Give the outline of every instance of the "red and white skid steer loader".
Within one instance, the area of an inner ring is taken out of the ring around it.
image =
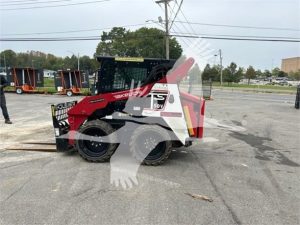
[[[192,58],[187,59],[179,65],[174,66],[175,60],[109,57],[96,57],[100,64],[100,68],[95,79],[94,95],[83,98],[80,102],[73,101],[52,106],[52,116],[56,139],[57,151],[62,152],[75,148],[84,159],[94,162],[101,162],[109,160],[119,146],[127,146],[134,157],[147,165],[158,165],[164,162],[170,155],[172,148],[191,145],[193,141],[203,137],[203,129],[205,105],[204,99],[179,90],[179,82],[186,77],[195,62]]]

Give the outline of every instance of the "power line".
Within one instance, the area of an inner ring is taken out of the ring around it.
[[[191,46],[195,46],[198,50],[199,51],[198,54],[203,57],[205,57],[205,55],[203,55],[203,51],[205,54],[205,50],[204,52],[203,49],[196,45],[196,46],[194,45],[192,41],[188,38],[185,39],[184,37],[176,37],[178,38],[189,48]],[[176,26],[178,25],[174,24],[175,27],[178,27]],[[185,42],[187,41],[190,43]],[[173,27],[172,30],[174,30]],[[175,35],[170,35],[173,36]],[[174,33],[176,33],[175,31]]]
[[[17,36],[34,35],[53,34],[73,33],[83,32],[100,31],[107,30],[111,29],[115,27],[128,27],[143,26],[147,25],[156,24],[155,22],[146,22],[148,23],[132,24],[124,25],[120,25],[109,27],[103,28],[99,28],[83,29],[77,30],[57,31],[43,32],[23,33],[17,33],[1,34],[1,36]],[[193,35],[207,35],[207,34],[198,34],[188,32],[186,33],[181,31],[181,29],[175,24],[173,25],[177,28],[178,32],[175,31],[177,30],[172,29],[174,34]],[[217,34],[213,34],[214,36],[226,36],[245,37],[264,37],[262,36],[251,36],[235,35]],[[297,38],[291,37],[273,37],[276,38],[290,38],[295,39],[299,38],[298,36]],[[208,34],[209,35],[213,35],[212,34]]]
[[[37,2],[40,0],[14,0],[10,1],[1,1],[1,3],[9,3],[20,2],[21,3],[26,2],[30,2],[35,1],[33,2]]]
[[[5,11],[20,10],[35,9],[48,8],[61,7],[68,6],[83,5],[88,4],[99,3],[111,1],[112,0],[101,0],[97,1],[93,1],[83,2],[67,4],[56,5],[40,6],[26,7],[14,8],[2,9],[1,7],[0,11]]]
[[[26,33],[22,33],[8,34],[1,34],[1,36],[15,36],[36,35],[51,34],[55,34],[72,33],[85,32],[96,31],[100,31],[107,30],[111,29],[115,27],[129,27],[142,26],[150,24],[154,24],[154,22],[150,22],[146,23],[134,24],[118,26],[103,28],[84,29],[78,30],[59,31],[45,32]]]
[[[101,40],[101,37],[97,36],[87,36],[83,37],[62,37],[44,38],[36,38],[32,37],[28,38],[0,38],[0,41],[11,42],[43,42],[62,41],[82,41],[97,40]],[[138,36],[134,35],[130,35],[125,37],[115,39],[135,39],[151,37],[154,38],[158,38],[160,39],[164,37],[164,35],[144,35]]]
[[[216,50],[212,49],[208,46],[207,45],[202,47],[198,47],[198,45],[195,46],[195,44],[189,39],[188,40],[190,44],[191,42],[191,46],[194,46],[199,50],[198,54],[202,55],[203,57],[203,53],[211,52],[208,54],[212,54],[210,53]],[[183,16],[185,20],[188,24],[190,28],[194,35],[196,35],[196,32],[193,27],[189,22],[187,18],[183,12],[182,8],[183,0],[181,0],[180,4],[179,5],[177,0],[175,0],[175,4],[176,3],[178,7],[178,12],[176,13],[180,12],[182,16]],[[184,26],[183,26],[185,30],[189,30]],[[178,28],[178,27],[175,23],[174,26]],[[183,23],[182,25],[184,25]],[[184,40],[183,38],[182,40]]]
[[[183,0],[181,0],[180,4],[179,5],[176,13],[173,19],[173,21],[171,21],[170,29],[171,29],[174,22],[178,15],[178,14],[183,2]],[[179,4],[174,4],[174,7],[172,11],[174,11],[175,6]]]
[[[293,39],[300,40],[300,37],[293,37],[275,36],[259,36],[243,35],[239,35],[221,34],[203,34],[185,33],[181,33],[175,32],[172,34],[175,34],[189,36],[193,37],[193,35],[196,36],[208,36],[225,37],[243,38],[262,38],[271,39],[269,38],[276,39]]]
[[[190,35],[178,34],[172,34],[170,35],[174,37],[189,38],[199,38],[208,39],[227,40],[248,41],[253,41],[274,42],[300,42],[300,39],[285,38],[265,37],[255,37],[257,38],[251,37],[247,37],[243,38],[237,37],[231,36],[233,37],[220,37],[212,35],[211,36],[207,35],[193,35],[195,36]],[[102,39],[98,36],[87,36],[85,37],[66,37],[44,38],[0,38],[0,41],[12,41],[16,42],[20,41],[30,41],[34,42],[49,41],[79,41],[98,40]],[[164,37],[164,35],[140,35],[142,36],[131,35],[121,39],[131,39],[146,38],[151,37],[156,38],[160,38],[160,39]]]
[[[233,25],[223,24],[219,24],[203,23],[193,22],[179,21],[175,21],[173,22],[182,23],[187,23],[197,25],[209,26],[222,27],[238,28],[245,29],[254,29],[271,30],[275,30],[292,31],[300,31],[300,29],[290,28],[271,27],[267,27],[249,26]]]
[[[181,38],[182,41],[188,48],[189,44],[184,40],[186,39]],[[173,25],[178,28],[176,24]],[[170,29],[174,31],[174,29],[172,28]]]
[[[46,1],[30,2],[20,3],[16,3],[2,4],[2,2],[0,2],[0,6],[9,6],[18,5],[16,6],[23,5],[28,5],[43,4],[54,3],[59,2],[74,1],[72,0],[55,0],[53,1]]]
[[[207,36],[199,36],[183,35],[179,35],[175,34],[171,36],[177,37],[192,38],[215,39],[216,40],[224,40],[241,41],[253,41],[270,42],[293,42],[297,43],[300,42],[300,39],[278,39],[256,38],[245,38],[225,37]]]
[[[187,18],[183,12],[180,6],[177,1],[178,0],[175,0],[175,1],[179,8],[180,13],[181,13],[184,18],[186,22],[190,27],[193,33],[196,33],[190,22],[189,22]]]
[[[189,29],[183,24],[182,23],[182,27],[189,33]],[[175,2],[178,6],[179,8],[178,9],[180,12],[181,8],[180,10],[181,6],[179,5],[178,4],[176,0]],[[178,30],[178,26],[176,26],[177,28]],[[183,1],[182,0],[182,2],[183,2]],[[173,13],[174,13],[174,12],[173,11]],[[192,29],[192,31],[193,31],[193,30]]]
[[[182,7],[181,8],[183,1],[184,0],[181,0],[180,4],[179,5],[177,0],[175,0],[175,2],[178,6],[178,10],[181,14],[185,20],[186,22],[189,26],[191,30],[194,35],[196,34],[196,32],[192,25],[191,25],[189,21],[183,12]],[[204,48],[204,49],[199,47],[198,49],[199,49],[201,54],[202,54],[204,50],[204,53],[208,51],[213,52],[211,51],[215,51],[215,50],[210,48],[210,47],[206,45]],[[194,44],[193,42],[192,44]]]
[[[174,14],[177,16],[180,8],[181,8],[181,7],[183,0],[181,1],[181,5],[178,6],[178,12],[176,12],[176,15],[175,12],[174,13],[173,9],[171,9],[172,14]],[[190,43],[188,44],[183,38],[182,40],[183,42],[187,47],[193,42],[188,39],[187,41]],[[179,27],[175,24],[173,22],[173,24],[181,34],[182,33],[184,32],[181,32],[181,28],[180,30]],[[189,30],[185,27],[187,26],[183,26],[186,31],[189,32]],[[175,1],[176,5],[178,5],[177,2],[178,1]],[[171,28],[173,31],[175,30],[171,27]]]
[[[170,22],[172,19],[173,13],[176,6],[175,4],[174,4],[171,12],[168,19],[169,19]],[[168,2],[169,7],[171,8],[170,4]],[[174,19],[172,20],[175,20],[175,16]]]

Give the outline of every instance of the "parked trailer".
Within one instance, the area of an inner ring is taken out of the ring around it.
[[[55,75],[55,87],[58,92],[59,93],[65,95],[70,96],[82,93],[82,89],[85,88],[89,88],[89,81],[88,74],[78,70],[59,70]]]
[[[14,87],[15,91],[17,94],[28,93],[36,93],[38,92],[37,88],[39,87],[43,87],[44,85],[44,81],[43,70],[31,68],[27,67],[28,68],[19,68],[13,67],[15,68],[10,68],[8,72],[7,79],[10,84],[10,86]]]

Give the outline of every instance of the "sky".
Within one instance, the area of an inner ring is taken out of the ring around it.
[[[91,0],[0,0],[0,38],[39,37],[100,36],[103,28],[110,28],[116,26],[143,24],[138,26],[129,26],[128,29],[133,30],[143,26],[161,28],[159,24],[150,22],[146,23],[147,20],[157,20],[158,16],[164,17],[164,10],[153,0],[108,0],[104,2]],[[194,34],[256,36],[300,38],[300,0],[183,0],[182,12],[177,15],[176,21],[181,21],[195,23],[215,24],[241,26],[284,28],[290,28],[295,30],[247,29],[191,24],[175,22],[170,33],[190,33]],[[300,56],[300,43],[238,41],[216,40],[204,40],[207,51],[203,53],[203,43],[190,38],[178,38],[184,50],[193,49],[210,64],[219,64],[219,57],[215,56],[220,48],[222,50],[223,60],[223,65],[227,66],[232,61],[246,68],[250,65],[263,70],[281,66],[281,59],[286,58]],[[24,52],[32,50],[53,54],[57,56],[70,56],[74,54],[93,56],[99,40],[92,41],[56,42],[0,42],[0,51],[11,49],[16,52]],[[69,33],[39,34],[46,32],[59,32],[79,30],[87,30],[90,29],[100,29],[98,30]],[[51,6],[84,3],[86,4],[28,9],[19,9],[29,7]],[[176,10],[175,0],[171,0],[169,8]]]

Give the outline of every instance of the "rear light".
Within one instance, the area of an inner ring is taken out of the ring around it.
[[[183,108],[186,120],[188,131],[190,136],[194,136],[195,134],[194,129],[193,127],[191,118],[188,106],[184,106],[184,108]]]

